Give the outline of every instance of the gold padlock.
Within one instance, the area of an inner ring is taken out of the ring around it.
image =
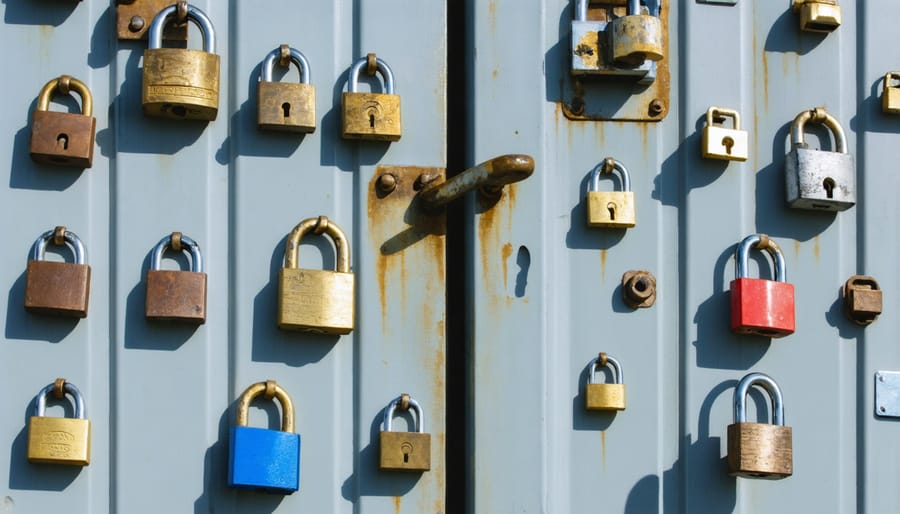
[[[83,318],[87,316],[89,301],[91,269],[85,262],[85,249],[80,239],[73,232],[67,231],[63,225],[42,233],[32,246],[30,259],[27,266],[24,308],[30,312]],[[70,245],[74,254],[74,263],[44,261],[46,247],[50,242],[58,246]]]
[[[285,267],[279,271],[278,325],[281,329],[298,330],[329,334],[348,334],[354,329],[355,276],[350,272],[350,254],[348,242],[342,230],[325,216],[303,220],[293,229],[288,238],[285,251]],[[334,242],[336,257],[336,271],[298,269],[298,252],[301,239],[309,232],[316,234],[327,234]]]
[[[800,26],[801,30],[811,32],[831,32],[840,26],[842,21],[842,14],[840,5],[838,5],[836,0],[793,0],[792,9],[795,13],[799,11],[800,15]]]
[[[393,74],[386,62],[370,53],[367,58],[360,59],[354,63],[349,72],[348,91],[342,94],[343,134],[344,139],[354,139],[396,141],[401,138],[400,96],[394,94]],[[369,75],[374,75],[376,71],[383,77],[383,94],[358,92],[359,76],[365,66]]]
[[[585,397],[587,410],[601,410],[605,411],[616,410],[625,410],[626,406],[625,388],[622,369],[618,361],[605,353],[601,352],[598,357],[591,361],[588,368],[589,376]],[[614,383],[595,383],[595,378],[598,368],[608,367],[613,371]]]
[[[431,464],[431,435],[424,431],[424,412],[420,404],[408,394],[405,393],[393,400],[384,411],[383,429],[380,433],[380,469],[387,470],[420,472],[430,470]],[[392,431],[392,422],[394,414],[397,408],[403,411],[412,411],[415,418],[415,432],[398,432]]]
[[[316,127],[315,102],[315,87],[310,82],[310,70],[308,62],[303,54],[295,49],[285,44],[269,53],[263,63],[260,81],[258,88],[258,126],[262,129],[308,133],[314,132]],[[300,74],[300,83],[281,83],[273,82],[273,73],[276,62],[283,67],[289,67],[292,62],[297,66]]]
[[[31,463],[39,463],[84,466],[89,465],[90,459],[91,428],[90,422],[85,416],[84,399],[76,386],[60,377],[55,382],[44,387],[39,393],[36,399],[35,415],[29,419],[27,458]],[[45,417],[46,399],[49,393],[62,400],[67,393],[75,401],[75,418],[61,418]]]
[[[875,321],[882,312],[882,291],[876,280],[870,276],[853,275],[847,280],[843,287],[844,313],[848,319],[860,325],[868,325]]]
[[[87,168],[92,167],[96,120],[92,116],[92,94],[83,81],[64,75],[47,83],[40,92],[32,119],[30,153],[32,160],[42,163]],[[54,93],[68,94],[72,90],[80,95],[82,102],[82,113],[73,113],[49,111],[50,99]]]
[[[748,132],[741,130],[740,115],[736,110],[719,107],[710,107],[707,112],[705,126],[702,133],[702,143],[703,157],[709,159],[741,161],[746,161],[749,155]],[[731,118],[733,122],[733,128],[729,129],[717,124],[727,118]]]
[[[729,475],[749,478],[782,479],[792,475],[793,471],[792,448],[792,428],[784,425],[784,410],[781,390],[773,379],[763,373],[750,373],[741,379],[734,392],[734,423],[727,427],[727,462]],[[751,423],[746,422],[746,398],[750,388],[755,385],[759,386],[768,393],[772,403],[772,418],[773,424]]]
[[[148,32],[149,47],[144,53],[142,95],[144,115],[182,119],[215,120],[218,112],[219,94],[220,57],[215,54],[215,33],[212,23],[203,11],[185,2],[180,2],[164,9],[156,15]],[[177,48],[162,48],[163,29],[171,17],[179,21],[186,19],[193,21],[200,29],[203,35],[203,51]]]
[[[634,195],[632,191],[629,173],[622,163],[610,157],[608,157],[594,168],[591,175],[587,195],[587,223],[589,227],[627,228],[636,226]],[[599,191],[599,181],[600,173],[611,174],[614,170],[618,171],[623,191],[611,192]]]
[[[194,240],[180,232],[174,232],[159,241],[151,253],[150,269],[147,271],[146,282],[145,317],[151,320],[164,321],[178,321],[202,325],[206,320],[207,288],[207,275],[203,271],[203,262],[199,246]],[[191,271],[164,270],[160,269],[163,253],[169,248],[180,253],[186,249],[191,253]]]
[[[882,104],[883,112],[893,114],[900,114],[900,83],[900,72],[893,71],[886,74],[883,81]]]

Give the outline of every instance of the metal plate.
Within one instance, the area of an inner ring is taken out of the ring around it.
[[[117,23],[117,38],[124,40],[134,40],[147,39],[147,33],[154,17],[163,9],[173,4],[176,0],[129,0],[118,0],[116,7]],[[178,24],[170,23],[164,28],[163,39],[169,41],[185,41],[187,37],[187,23]],[[130,26],[133,18],[137,21],[142,20],[134,27]]]
[[[900,372],[884,371],[877,371],[875,374],[875,406],[874,404],[875,415],[880,417],[895,418],[900,417]]]

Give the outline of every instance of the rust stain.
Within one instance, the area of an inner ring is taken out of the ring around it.
[[[499,68],[494,68],[492,72],[492,78],[494,78],[494,79],[498,78],[499,72]]]
[[[607,470],[606,469],[606,447],[605,434],[605,430],[600,432],[601,438],[601,459],[603,471]]]
[[[638,124],[641,134],[642,147],[644,152],[645,157],[647,155],[648,145],[648,141],[649,133],[648,135],[649,125],[644,123],[640,123],[642,124]]]
[[[401,509],[401,497],[399,496],[394,496],[393,499],[395,514],[399,514]],[[405,454],[404,457],[405,459]]]
[[[491,0],[488,5],[488,17],[489,31],[494,32],[496,28],[496,0]]]
[[[513,249],[511,244],[512,243],[508,242],[503,245],[501,252],[502,256],[503,279],[504,285],[504,291],[508,290],[508,261],[512,254]]]
[[[500,283],[495,281],[502,267],[506,265],[505,259],[501,259],[500,266],[497,266],[498,257],[502,257],[502,249],[500,245],[500,239],[501,233],[507,233],[512,223],[512,217],[517,195],[517,183],[504,188],[501,198],[493,205],[488,207],[479,200],[485,210],[478,215],[478,234],[480,245],[480,258],[485,289],[484,293],[489,301],[488,309],[494,310],[498,307],[500,298],[506,299],[505,288],[502,292],[496,290]],[[505,213],[505,219],[500,217]]]
[[[817,265],[820,261],[820,236],[816,235],[814,239],[814,255],[817,262]]]
[[[601,279],[605,281],[605,270],[607,258],[607,250],[603,248],[600,252],[601,264]]]
[[[794,248],[795,258],[799,258],[799,255],[801,248],[800,242],[795,240],[793,243]]]

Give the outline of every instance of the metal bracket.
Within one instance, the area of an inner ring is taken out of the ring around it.
[[[173,4],[176,0],[117,0],[116,6],[117,23],[116,27],[118,40],[134,40],[147,39],[147,32],[155,16],[163,9]],[[187,23],[178,24],[173,22],[167,25],[163,32],[163,39],[169,41],[186,41],[188,36],[188,28]]]
[[[875,376],[875,399],[874,412],[876,416],[888,418],[900,418],[900,372],[888,371],[876,371]]]

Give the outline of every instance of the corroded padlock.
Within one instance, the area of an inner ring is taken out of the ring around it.
[[[219,100],[220,57],[215,54],[215,33],[212,23],[205,13],[193,5],[186,4],[186,12],[178,13],[179,3],[165,8],[156,15],[148,31],[149,48],[144,51],[142,96],[143,110],[146,115],[182,119],[215,120],[217,116]],[[163,29],[172,18],[192,20],[200,29],[203,36],[203,50],[176,48],[162,48]]]
[[[590,178],[587,195],[587,223],[589,227],[625,228],[634,227],[636,222],[634,196],[631,187],[630,175],[622,163],[611,157],[607,157],[593,169]],[[599,191],[600,173],[610,174],[616,170],[620,178],[622,191]]]
[[[92,114],[93,99],[90,91],[83,81],[64,75],[47,83],[40,92],[32,119],[30,150],[31,159],[41,163],[87,168],[92,166],[96,121]],[[49,110],[50,100],[54,93],[67,94],[71,91],[78,93],[82,101],[81,113],[58,112]]]
[[[180,321],[202,325],[206,320],[207,286],[207,275],[203,271],[203,262],[199,246],[195,241],[179,232],[175,232],[160,240],[151,253],[150,268],[147,273],[146,286],[145,314],[148,319]],[[191,271],[160,270],[162,257],[166,249],[171,249],[177,252],[189,251],[191,258]]]
[[[27,268],[25,296],[25,309],[32,312],[82,318],[87,316],[89,300],[91,269],[85,262],[85,251],[84,246],[78,236],[61,226],[41,234],[32,246],[30,257]],[[74,253],[74,263],[44,261],[47,244],[52,241],[57,246],[69,245]]]
[[[646,61],[658,61],[664,58],[662,39],[663,35],[662,24],[659,17],[641,13],[640,0],[628,0],[627,15],[616,18],[611,21],[608,30],[610,32],[612,59],[616,64],[634,67],[639,66]]]
[[[842,289],[842,293],[844,304],[844,313],[848,319],[860,325],[868,325],[875,321],[882,312],[882,305],[883,301],[882,292],[878,283],[874,277],[869,276],[853,275],[846,281]]]
[[[601,48],[600,39],[605,36],[604,30],[606,23],[598,20],[588,20],[588,0],[575,0],[574,11],[574,18],[571,24],[572,39],[571,43],[572,59],[572,74],[576,75],[598,73],[600,69],[601,59]]]
[[[350,270],[350,250],[345,234],[337,225],[324,216],[302,220],[291,232],[286,243],[284,267],[279,272],[278,323],[279,328],[331,334],[348,334],[354,329],[355,280]],[[328,235],[334,243],[336,256],[336,271],[302,269],[298,268],[298,252],[301,239],[309,232]]]
[[[91,444],[91,423],[86,417],[84,399],[77,387],[63,378],[59,378],[55,382],[44,387],[38,394],[36,400],[35,415],[29,419],[27,459],[33,463],[60,464],[64,465],[85,466],[89,465]],[[75,401],[75,418],[45,417],[47,396],[52,394],[58,399],[64,399],[67,394]]]
[[[350,69],[348,81],[348,91],[342,94],[343,138],[353,139],[396,141],[401,138],[400,96],[394,94],[394,81],[392,71],[386,62],[372,54],[368,54],[368,57],[357,60]],[[374,75],[376,71],[381,75],[383,82],[383,93],[358,93],[359,76],[365,66],[369,75]]]
[[[834,211],[843,211],[856,204],[856,180],[853,156],[848,153],[846,136],[839,122],[821,107],[802,111],[793,121],[791,127],[791,139],[792,147],[785,160],[785,173],[787,201],[790,207],[800,209]],[[807,122],[821,123],[830,129],[834,136],[835,144],[835,151],[828,151],[809,149],[805,141],[805,126]]]
[[[883,112],[893,114],[900,114],[900,72],[893,71],[886,74],[883,81],[882,104],[882,108]]]
[[[795,332],[795,306],[794,285],[786,282],[785,260],[779,246],[765,234],[753,234],[745,238],[738,246],[735,254],[736,262],[736,278],[731,283],[731,331],[741,334],[753,334],[775,338],[783,337]],[[751,247],[767,251],[773,259],[775,280],[748,278],[747,273],[749,254]]]
[[[702,133],[702,145],[703,157],[709,159],[741,161],[747,161],[749,153],[748,132],[741,130],[740,115],[736,110],[719,107],[710,107],[707,112],[705,126]],[[717,123],[727,118],[731,118],[733,122],[733,127],[729,129]]]
[[[258,87],[258,126],[263,129],[309,133],[314,132],[316,127],[315,103],[316,105],[315,87],[311,83],[311,73],[309,64],[303,53],[284,44],[268,54],[263,62],[260,80]],[[300,76],[300,83],[273,82],[275,64],[287,68],[292,63],[297,66]]]
[[[410,471],[417,472],[431,470],[431,435],[425,432],[424,412],[420,404],[406,393],[393,400],[384,410],[383,429],[380,433],[380,468],[384,470]],[[398,408],[403,411],[411,411],[415,419],[415,432],[400,432],[392,430],[393,415]]]
[[[727,462],[729,475],[749,478],[782,479],[791,476],[793,472],[792,445],[792,428],[784,425],[784,410],[782,393],[776,382],[764,373],[750,373],[741,379],[735,390],[733,399],[734,411],[734,423],[727,427]],[[760,387],[768,393],[772,404],[772,424],[746,422],[746,401],[749,390],[754,385]]]
[[[841,9],[836,0],[793,0],[792,9],[794,13],[800,12],[800,26],[801,30],[811,32],[832,32],[841,25],[842,19],[842,14]]]
[[[586,386],[585,397],[587,410],[625,410],[626,406],[625,386],[622,367],[616,359],[602,352],[588,364],[588,382]],[[613,383],[595,383],[598,368],[608,367],[613,371]]]

